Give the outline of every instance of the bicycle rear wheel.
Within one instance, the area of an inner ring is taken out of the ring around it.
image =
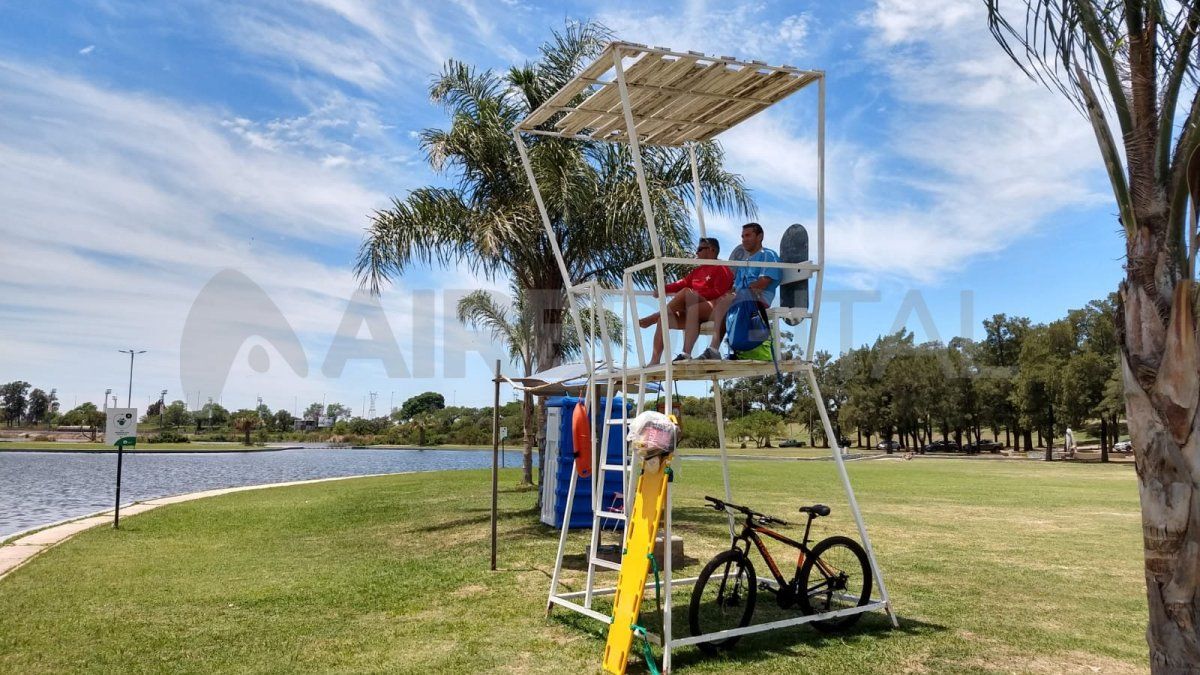
[[[689,609],[689,622],[692,635],[696,636],[748,625],[754,610],[757,592],[757,578],[753,567],[748,558],[737,548],[718,553],[702,570],[693,589]],[[712,655],[723,649],[733,648],[740,636],[736,636],[717,641],[697,644],[704,653]]]
[[[834,536],[817,543],[807,556],[800,570],[797,581],[798,603],[804,614],[818,614],[865,605],[869,602],[872,590],[872,576],[866,553],[855,540],[843,536]],[[810,622],[813,627],[823,632],[836,632],[848,628],[858,621],[861,613],[820,621]]]

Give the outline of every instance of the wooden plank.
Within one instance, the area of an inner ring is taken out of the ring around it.
[[[641,134],[641,126],[646,120],[649,113],[661,107],[664,100],[679,95],[656,89],[631,87],[630,91],[631,107],[634,113],[635,126]],[[654,74],[654,78],[633,84],[644,84],[649,81],[658,82],[685,82],[702,74],[705,69],[696,65],[695,59],[680,59],[670,67]],[[623,117],[619,124],[608,124],[597,129],[597,133],[606,133],[618,129],[624,129]],[[619,104],[616,109],[620,110]]]
[[[770,98],[773,102],[777,102],[798,91],[817,79],[815,76],[796,77],[789,75],[784,75],[785,79],[772,83],[756,92],[757,96]],[[736,105],[724,111],[717,115],[708,117],[705,121],[729,128],[737,125],[767,108],[768,104],[755,103],[746,105]],[[704,135],[708,136],[708,131],[704,131]]]
[[[657,78],[651,79],[642,78],[634,82],[626,82],[630,85],[630,99],[636,125],[644,120],[640,111],[648,104],[654,106],[650,102],[663,94],[659,90],[635,86],[651,81],[663,81],[663,78],[670,76],[672,81],[678,81],[698,76],[705,69],[696,67],[694,62],[673,62],[672,66],[660,72]],[[597,128],[597,134],[605,134],[618,131],[624,134],[625,128],[623,117],[619,122],[610,122]],[[621,113],[622,109],[619,98],[619,93],[613,85],[617,97],[613,111]]]
[[[736,71],[726,68],[721,77],[699,83],[695,88],[697,91],[714,92],[736,96],[739,91],[746,89],[748,84],[763,77],[755,68],[744,68]],[[678,104],[663,112],[674,118],[687,119],[695,123],[706,123],[705,117],[715,110],[722,110],[737,103],[733,101],[713,101],[700,98],[690,98],[686,103]],[[711,131],[711,128],[696,128],[691,131],[697,133]],[[654,132],[659,133],[670,125],[660,125]],[[714,126],[725,126],[718,122]],[[679,128],[675,135],[683,131]]]
[[[520,128],[535,128],[545,122],[557,112],[559,108],[569,105],[573,98],[612,68],[612,52],[617,43],[610,43],[595,60],[534,111],[520,124]]]
[[[589,111],[611,112],[620,107],[620,99],[617,85],[615,79],[604,86],[581,104],[579,108],[585,112],[573,113],[565,117],[556,124],[557,129],[566,133],[577,133],[585,128],[596,126],[597,116],[589,115]],[[662,57],[652,54],[648,54],[625,70],[626,81],[635,81],[647,76],[656,69],[666,67],[670,63],[663,61]]]
[[[722,132],[718,127],[731,128],[770,106],[770,103],[763,103],[764,100],[776,102],[801,89],[817,79],[811,75],[799,77],[777,71],[761,80],[753,83],[740,91],[752,94],[748,102],[732,104],[719,111],[700,116],[703,121],[715,126],[707,128],[695,127],[690,138],[679,134],[661,139],[663,143],[680,144],[689,140],[698,141],[707,141]]]
[[[679,119],[689,119],[686,114],[680,112],[696,101],[690,95],[691,91],[701,90],[708,84],[728,77],[732,71],[724,62],[714,61],[707,66],[684,81],[678,83],[674,86],[682,92],[657,105],[656,114],[667,115]],[[639,134],[643,130],[639,128]]]
[[[759,101],[770,100],[769,94],[778,86],[785,86],[793,76],[789,74],[776,71],[767,75],[753,70],[753,77],[732,84],[726,91],[738,97],[757,99],[752,101],[741,100],[718,106],[711,106],[697,113],[698,120],[711,122],[720,125],[729,126],[728,121],[737,118],[739,112],[770,105]]]

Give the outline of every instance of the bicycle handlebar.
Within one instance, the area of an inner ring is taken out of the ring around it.
[[[787,521],[755,511],[747,507],[726,502],[720,499],[705,495],[704,500],[711,502],[713,510],[728,512],[731,509],[741,512],[749,518],[756,518],[765,524],[771,524],[790,525]]]

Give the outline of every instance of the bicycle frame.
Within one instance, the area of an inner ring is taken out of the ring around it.
[[[787,587],[790,583],[785,577],[764,543],[760,535],[764,535],[798,550],[799,556],[796,565],[796,575],[810,551],[807,545],[809,540],[812,522],[814,518],[810,516],[807,523],[802,541],[798,542],[759,523],[755,523],[751,517],[747,517],[740,534],[734,538],[733,547],[737,549],[739,541],[746,543],[742,554],[749,555],[749,545],[751,541],[766,563],[780,589]],[[817,561],[824,567],[823,561]]]

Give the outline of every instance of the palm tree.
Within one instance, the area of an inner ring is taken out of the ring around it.
[[[506,347],[511,360],[519,363],[526,378],[532,375],[537,364],[536,345],[537,324],[526,295],[519,286],[513,286],[514,301],[511,307],[503,306],[492,293],[483,290],[475,291],[460,299],[457,306],[457,316],[459,321],[474,328],[489,330],[493,339]],[[522,419],[524,444],[522,484],[532,484],[533,407],[531,393],[525,391],[522,403]],[[561,346],[563,355],[569,358],[579,353],[580,345],[572,324],[568,322],[564,329],[563,341]],[[605,310],[609,334],[619,346],[624,329],[621,319],[612,312]],[[590,316],[590,307],[583,316],[585,324]]]
[[[244,433],[244,444],[248,446],[251,445],[250,435],[253,430],[259,427],[261,423],[261,419],[258,415],[257,411],[241,410],[234,414],[232,418],[232,426],[239,432]]]
[[[1200,351],[1196,339],[1195,290],[1196,206],[1200,196],[1200,90],[1196,87],[1200,60],[1195,40],[1200,27],[1200,0],[1180,0],[1169,5],[1158,0],[1027,0],[1024,21],[1008,22],[998,0],[985,0],[992,35],[1024,71],[1066,95],[1092,122],[1126,235],[1126,275],[1119,288],[1116,318],[1127,421],[1134,449],[1141,498],[1149,619],[1148,639],[1152,672],[1190,672],[1200,661],[1200,574],[1200,492],[1194,477],[1200,469],[1197,410],[1200,406]],[[1112,136],[1106,108],[1114,112],[1122,146]],[[1191,86],[1191,101],[1180,108],[1180,95]],[[1187,218],[1190,166],[1193,215]]]
[[[536,63],[511,68],[506,74],[479,72],[464,63],[449,60],[429,88],[432,101],[444,107],[451,118],[450,128],[421,131],[421,146],[434,170],[457,179],[453,187],[422,187],[374,214],[357,258],[356,273],[374,292],[418,262],[461,266],[488,278],[507,277],[526,295],[530,313],[539,323],[533,334],[533,361],[542,369],[557,365],[563,355],[563,309],[566,303],[565,286],[542,224],[510,130],[589,63],[613,36],[597,23],[568,23],[564,31],[555,33]],[[584,143],[541,136],[530,138],[529,155],[572,281],[619,282],[624,268],[652,256],[627,147],[603,143]],[[698,198],[716,212],[750,215],[754,206],[741,178],[722,169],[723,151],[713,142],[697,146],[701,196],[693,193],[687,154],[677,149],[644,149],[646,175],[665,255],[685,255],[693,238],[687,204]]]

